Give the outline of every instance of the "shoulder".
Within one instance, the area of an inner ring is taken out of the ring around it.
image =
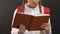
[[[45,6],[44,7],[44,13],[46,14],[50,14],[50,8]]]
[[[22,6],[18,6],[17,8],[17,12],[21,12],[22,10]]]

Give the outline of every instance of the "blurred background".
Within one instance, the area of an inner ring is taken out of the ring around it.
[[[11,28],[12,19],[14,11],[17,7],[17,6],[21,5],[22,1],[23,0],[0,0],[0,34],[10,34]],[[51,19],[52,31],[53,34],[59,34],[60,29],[59,25],[60,27],[60,6],[59,2],[60,4],[59,0],[42,0],[42,5],[45,6],[49,7],[51,10]]]

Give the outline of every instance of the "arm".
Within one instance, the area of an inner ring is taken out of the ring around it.
[[[19,29],[15,28],[12,27],[13,25],[14,20],[17,12],[17,9],[16,9],[13,16],[12,23],[11,28],[12,28],[11,33],[12,34],[19,34],[18,31],[19,33]]]
[[[20,29],[14,28],[12,27],[13,25],[14,19],[17,12],[17,9],[16,9],[13,15],[12,23],[11,27],[12,28],[11,33],[12,34],[18,34],[18,30]]]
[[[12,23],[11,28],[12,28],[11,33],[12,34],[21,34],[24,29],[25,31],[26,32],[28,31],[23,28],[25,28],[25,26],[20,24],[20,28],[19,29],[15,28],[12,27],[13,25],[14,20],[17,12],[17,8],[14,13]]]

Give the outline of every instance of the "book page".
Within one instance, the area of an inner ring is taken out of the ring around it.
[[[43,16],[50,16],[50,14],[41,14],[33,15],[24,13],[20,12],[16,12],[18,13],[27,15],[36,16],[34,17]]]

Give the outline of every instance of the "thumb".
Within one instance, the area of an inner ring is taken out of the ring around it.
[[[23,31],[24,33],[25,29],[25,26],[22,24],[20,24],[19,29],[19,31]]]

